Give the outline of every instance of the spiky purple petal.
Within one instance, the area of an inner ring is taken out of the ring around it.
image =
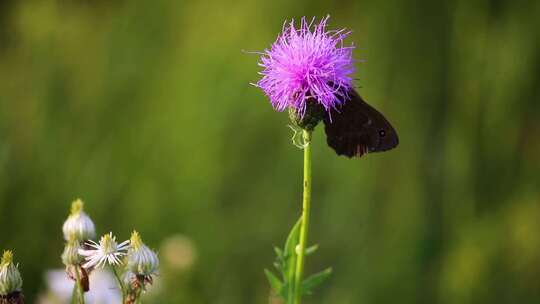
[[[327,31],[326,27],[329,16],[321,20],[319,24],[313,25],[315,19],[308,23],[305,17],[301,19],[300,28],[296,29],[293,21],[284,24],[282,32],[271,47],[262,53],[259,64],[264,69],[260,74],[264,76],[257,82],[256,86],[260,87],[270,99],[275,110],[282,111],[290,107],[294,108],[302,117],[306,108],[306,101],[311,97],[323,106],[327,112],[349,98],[345,94],[352,86],[352,75],[355,71],[353,63],[352,53],[354,46],[344,46],[343,40],[351,33],[344,30],[332,31]]]

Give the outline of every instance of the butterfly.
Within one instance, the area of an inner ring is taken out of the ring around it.
[[[336,108],[331,110],[324,118],[325,130],[327,137],[327,145],[334,149],[337,154],[349,157],[360,157],[367,153],[387,151],[396,147],[399,142],[398,136],[395,130],[383,115],[364,101],[354,89],[350,89],[346,95],[349,99]]]

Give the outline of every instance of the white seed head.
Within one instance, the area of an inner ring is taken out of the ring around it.
[[[72,203],[71,212],[67,219],[63,225],[63,230],[64,238],[67,242],[73,237],[78,240],[85,240],[92,239],[96,236],[94,223],[87,214],[83,210],[84,204],[79,198]]]
[[[131,246],[128,252],[128,270],[137,275],[149,276],[156,274],[159,266],[159,260],[156,253],[145,245],[142,241],[138,232],[134,231],[132,234],[130,242],[131,242]]]
[[[107,265],[118,265],[122,263],[121,258],[126,255],[126,252],[129,247],[129,240],[118,244],[116,241],[116,237],[109,233],[101,237],[99,243],[90,240],[85,243],[93,249],[88,250],[80,249],[78,250],[79,254],[85,257],[86,263],[82,266],[85,268],[90,268],[95,267],[99,268]]]
[[[13,253],[10,251],[4,251],[0,264],[0,296],[5,296],[10,294],[14,292],[20,292],[22,289],[22,279],[17,266],[13,264]]]

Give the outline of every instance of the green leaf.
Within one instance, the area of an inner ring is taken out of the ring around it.
[[[271,287],[278,295],[283,296],[283,284],[272,272],[267,269],[264,270],[264,271],[267,278]]]
[[[295,224],[291,230],[288,236],[285,244],[284,251],[285,257],[295,256],[295,249],[298,244],[299,240],[300,226],[302,219],[301,217]]]
[[[278,247],[274,247],[274,250],[278,258],[278,259],[283,257],[283,250]]]
[[[317,244],[312,246],[311,246],[305,249],[305,255],[308,256],[312,254],[317,251],[317,250],[319,246]]]
[[[313,291],[314,287],[315,288],[324,282],[330,276],[332,272],[332,268],[328,268],[324,270],[309,277],[302,282],[302,294],[311,295]]]
[[[295,224],[291,230],[287,238],[284,249],[283,275],[286,279],[287,277],[286,282],[290,283],[289,289],[294,288],[294,277],[296,265],[296,247],[299,243],[299,239],[300,229],[302,218],[300,218]],[[294,291],[290,290],[291,294]]]
[[[289,282],[285,282],[283,285],[282,292],[283,293],[279,295],[281,296],[283,300],[287,301],[287,300],[289,296],[290,284]]]

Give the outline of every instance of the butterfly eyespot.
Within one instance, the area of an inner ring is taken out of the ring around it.
[[[387,134],[386,133],[384,130],[380,130],[379,132],[379,136],[382,137],[383,137]]]

